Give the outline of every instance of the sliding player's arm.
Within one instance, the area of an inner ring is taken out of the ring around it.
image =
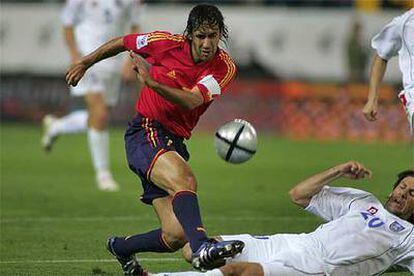
[[[345,177],[351,179],[360,179],[372,173],[361,164],[355,161],[351,161],[346,163],[338,165],[334,167],[312,176],[302,181],[295,186],[290,190],[289,195],[292,201],[296,204],[304,208],[308,207],[312,199],[312,197],[321,192],[324,186],[333,181],[341,177]]]

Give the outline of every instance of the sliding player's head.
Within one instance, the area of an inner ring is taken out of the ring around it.
[[[217,7],[213,5],[201,4],[194,7],[191,11],[188,18],[186,28],[184,32],[185,36],[191,41],[191,47],[193,58],[195,62],[206,61],[212,59],[217,51],[219,42],[222,39],[228,39],[228,32],[227,27],[224,23],[223,15]]]
[[[385,208],[390,212],[414,224],[414,170],[407,170],[398,174],[396,183],[394,183],[393,190],[390,194],[386,203],[385,204]]]

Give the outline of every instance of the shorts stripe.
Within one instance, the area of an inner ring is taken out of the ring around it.
[[[144,123],[143,121],[142,126],[145,130],[147,140],[151,145],[154,148],[158,147],[157,146],[157,141],[154,136],[154,128],[150,127],[150,122],[148,118],[144,118]]]
[[[150,135],[150,139],[152,143],[154,148],[158,147],[157,146],[157,142],[155,138],[155,133],[154,128],[150,127],[149,126]]]
[[[165,149],[160,149],[156,154],[151,162],[151,163],[148,169],[147,174],[146,176],[149,181],[150,179],[150,175],[152,171],[154,165],[156,161],[160,156],[166,152],[168,151]]]
[[[143,118],[142,122],[141,123],[142,128],[145,130],[145,135],[148,142],[151,143],[151,141],[149,140],[147,128],[147,122],[146,118]]]

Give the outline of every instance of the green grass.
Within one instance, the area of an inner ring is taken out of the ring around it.
[[[137,233],[153,229],[159,225],[151,207],[141,204],[138,199],[142,189],[138,180],[128,169],[125,160],[123,137],[123,129],[112,129],[111,134],[111,149],[113,172],[123,188],[117,193],[105,193],[96,189],[85,136],[79,135],[60,137],[52,154],[46,155],[41,151],[39,145],[40,131],[35,125],[3,124],[1,128],[1,186],[0,275],[121,275],[118,266],[103,248],[107,236],[114,234],[120,235]],[[199,195],[204,223],[210,235],[243,233],[268,234],[279,232],[304,232],[313,230],[320,221],[288,202],[287,192],[296,182],[314,173],[338,163],[352,159],[360,161],[372,169],[374,173],[373,179],[356,182],[338,182],[337,184],[363,188],[374,193],[381,199],[385,198],[397,172],[413,165],[411,145],[360,144],[340,142],[322,144],[317,142],[296,142],[267,135],[259,136],[259,146],[257,154],[251,161],[241,165],[230,165],[219,159],[214,152],[212,134],[196,135],[188,144],[192,157],[190,162],[199,183]],[[154,272],[187,270],[191,267],[180,259],[180,253],[172,254],[142,254],[143,264]]]

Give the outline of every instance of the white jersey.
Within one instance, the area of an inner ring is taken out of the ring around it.
[[[405,91],[414,91],[414,8],[400,16],[396,17],[381,30],[372,40],[372,46],[380,57],[386,60],[388,60],[394,56],[399,55],[399,66],[403,76],[403,85]]]
[[[142,17],[142,7],[139,0],[67,0],[62,12],[61,18],[64,26],[68,27],[70,26],[74,28],[76,42],[79,50],[82,56],[88,54],[106,42],[113,38],[124,35],[128,31],[126,27],[134,25],[138,26]],[[120,61],[119,57],[109,59],[101,62],[95,65],[103,69],[115,71],[119,69]]]
[[[267,275],[277,275],[282,265],[297,272],[296,275],[300,273],[322,275],[375,275],[383,273],[392,266],[400,266],[408,269],[414,273],[414,225],[388,212],[376,198],[371,193],[349,188],[333,188],[326,185],[318,194],[314,196],[306,210],[328,221],[309,234],[279,234],[267,237],[257,237],[245,235],[235,236],[223,236],[224,240],[233,239],[240,239],[246,243],[245,250],[235,261],[247,261],[261,263]]]

